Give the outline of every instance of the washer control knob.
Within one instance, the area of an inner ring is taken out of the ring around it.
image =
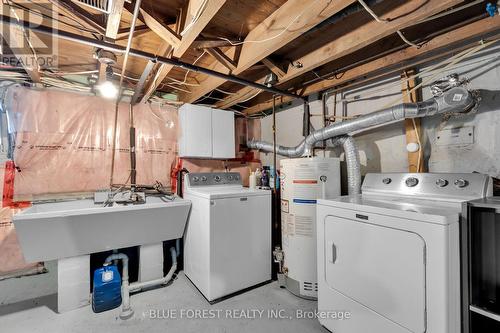
[[[387,185],[391,183],[392,181],[392,179],[390,178],[383,178],[382,180],[383,184]]]
[[[436,184],[437,186],[442,188],[443,187],[447,186],[448,185],[448,181],[445,179],[441,178],[437,180],[436,179]]]
[[[192,178],[194,182],[198,182],[199,181],[199,177],[197,176],[195,176]]]
[[[233,180],[233,176],[231,175],[229,175],[228,178],[231,182]]]
[[[405,182],[408,187],[412,187],[416,186],[419,182],[420,181],[416,178],[414,177],[411,177],[407,178]]]
[[[206,176],[202,176],[201,179],[201,181],[206,182],[207,181],[207,177]]]
[[[220,182],[221,180],[221,179],[220,175],[216,175],[215,174],[214,179],[216,182]]]
[[[454,185],[458,188],[463,188],[467,186],[468,186],[468,181],[464,179],[458,179],[454,181]]]

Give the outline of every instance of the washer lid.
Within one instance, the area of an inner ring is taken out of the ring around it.
[[[380,214],[415,220],[424,222],[440,224],[448,224],[457,222],[461,211],[461,203],[418,199],[389,196],[360,194],[360,195],[339,197],[334,199],[327,200],[321,199],[317,201],[319,205],[348,209],[363,212]]]
[[[258,196],[267,195],[271,196],[271,191],[269,190],[251,189],[240,186],[208,186],[206,187],[191,188],[185,192],[187,193],[204,198],[213,199],[231,198],[238,197]]]

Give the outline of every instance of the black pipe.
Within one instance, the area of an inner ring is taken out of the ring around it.
[[[216,77],[239,84],[262,90],[275,94],[303,100],[305,99],[298,95],[271,87],[253,82],[248,80],[231,75],[225,74],[205,68],[183,62],[178,60],[156,55],[136,49],[130,49],[129,54],[136,57],[178,67],[195,72],[197,72]],[[48,35],[55,35],[59,38],[98,48],[100,48],[118,53],[125,53],[125,47],[95,39],[41,25],[33,26],[27,21],[20,20],[13,21],[8,15],[0,15],[0,22],[7,24],[20,26],[26,29]]]
[[[310,107],[308,102],[306,101],[304,101],[304,105],[303,106],[304,110],[303,115],[303,125],[302,134],[305,138],[306,137],[310,134]]]
[[[130,126],[130,161],[131,167],[130,176],[131,186],[132,190],[134,190],[136,185],[136,157],[135,148],[136,142],[135,138],[136,136],[135,132],[136,128],[132,126],[131,128]]]

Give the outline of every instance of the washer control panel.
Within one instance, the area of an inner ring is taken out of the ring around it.
[[[201,186],[231,185],[242,185],[242,182],[240,174],[236,172],[220,172],[216,173],[190,173],[186,175],[188,182],[188,186],[192,187]]]
[[[434,198],[438,198],[454,200],[454,199],[463,198],[462,200],[470,200],[467,198],[474,198],[486,196],[487,194],[491,195],[492,187],[492,179],[487,175],[476,173],[381,173],[377,174],[366,174],[362,188],[362,193],[372,194],[403,195],[407,195],[424,199]]]

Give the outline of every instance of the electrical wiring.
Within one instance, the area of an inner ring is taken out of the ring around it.
[[[289,23],[282,31],[275,35],[271,37],[260,40],[246,40],[239,42],[234,42],[227,38],[223,37],[216,37],[219,39],[223,40],[227,42],[232,46],[236,46],[249,43],[263,43],[277,38],[284,34],[300,17],[314,5],[319,1],[314,1],[308,6],[293,19],[289,22]],[[332,1],[333,0],[330,0],[329,3]]]
[[[363,0],[358,0],[358,1],[363,7],[377,22],[382,23],[386,23],[391,22],[387,19],[383,19],[378,16]],[[404,36],[400,30],[395,31],[401,39],[407,44],[413,47],[415,47],[419,48],[420,46],[410,41]]]
[[[195,65],[206,53],[206,51],[203,51],[200,56],[198,56],[192,64],[193,65]],[[185,83],[187,83],[187,79],[188,75],[190,72],[190,70],[187,70],[185,74],[184,79],[181,83],[182,84],[189,85]]]
[[[436,64],[429,67],[413,75],[407,77],[400,80],[396,80],[394,83],[386,84],[378,89],[370,90],[368,93],[360,95],[356,95],[356,97],[346,98],[338,101],[343,102],[354,102],[360,98],[367,98],[376,96],[379,93],[399,87],[401,84],[405,84],[409,81],[418,78],[422,79],[437,74],[436,76],[442,75],[446,71],[452,70],[455,67],[451,66],[447,66],[446,69],[441,68],[452,62],[456,59],[461,57],[471,52],[472,48],[470,48],[460,52],[454,56]],[[474,52],[466,56],[468,57],[471,56],[477,52]],[[500,58],[496,54],[493,58]],[[435,79],[429,80],[431,81]]]
[[[466,53],[462,52],[459,57],[452,57],[454,58],[449,64],[444,67],[437,70],[430,76],[422,80],[422,82],[417,85],[410,90],[406,92],[408,96],[414,91],[427,84],[434,81],[444,72],[448,71],[450,68],[464,59],[495,43],[499,40],[495,40],[489,42],[483,43],[473,49],[469,49]],[[390,107],[399,103],[400,99],[399,98],[393,102],[383,107],[385,108]]]
[[[254,98],[262,92],[262,90],[258,90],[255,94],[249,97],[244,100],[238,101],[238,103],[243,103],[248,101]]]
[[[201,15],[204,11],[208,2],[208,0],[204,0],[204,1],[199,7],[197,11],[193,17],[190,23],[181,31],[180,35],[183,36],[190,30],[199,19]]]
[[[216,88],[215,90],[224,94],[231,95],[235,95],[236,93],[226,91],[219,88]]]

